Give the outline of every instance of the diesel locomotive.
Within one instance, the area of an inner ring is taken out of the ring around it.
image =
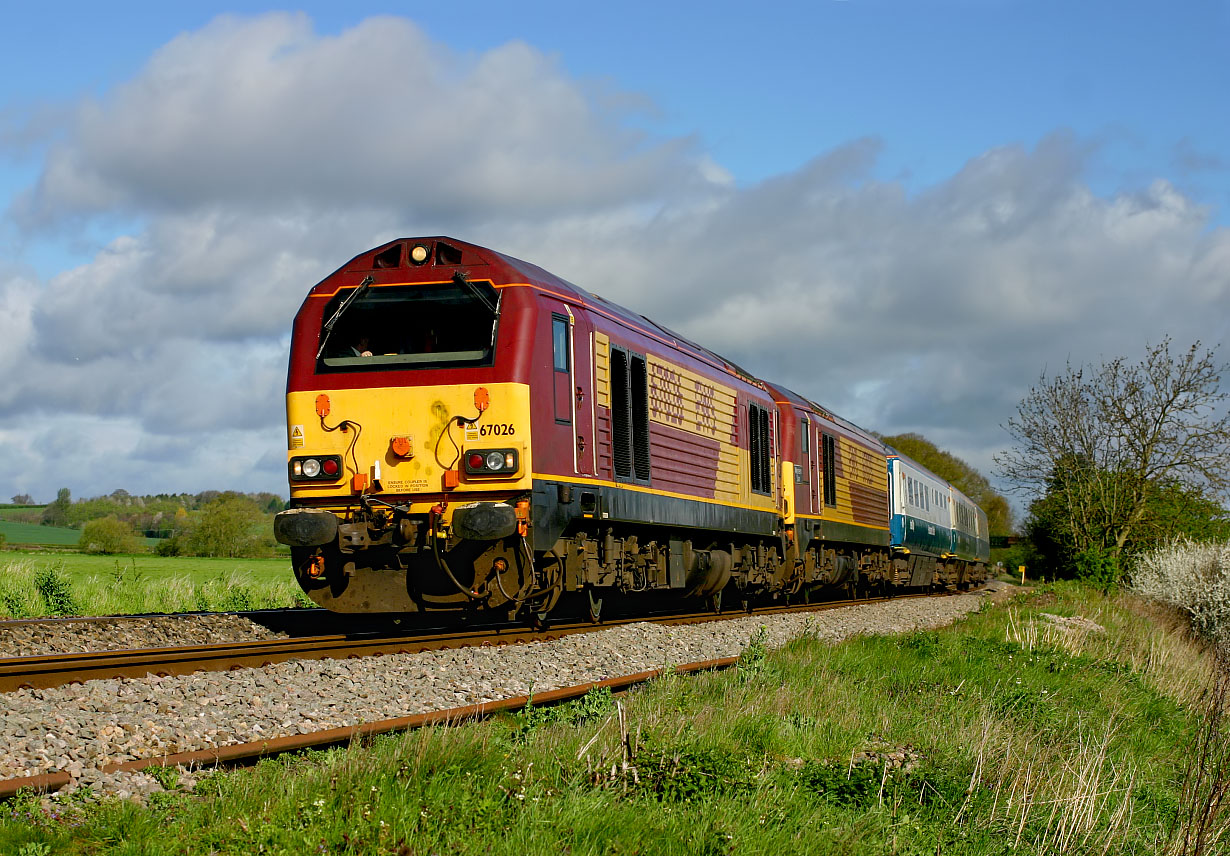
[[[311,289],[294,320],[286,398],[290,507],[274,518],[276,540],[290,546],[296,579],[313,602],[339,612],[504,614],[542,619],[565,598],[599,618],[603,604],[691,598],[713,608],[840,589],[859,591],[967,585],[985,578],[989,546],[985,514],[960,492],[868,433],[799,394],[760,379],[695,342],[528,263],[451,237],[398,239],[357,256]]]

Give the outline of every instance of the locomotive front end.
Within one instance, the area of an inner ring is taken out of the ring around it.
[[[531,470],[529,385],[517,379],[517,307],[485,260],[440,239],[398,242],[359,257],[315,287],[295,320],[286,405],[290,507],[274,519],[275,538],[290,547],[297,581],[311,600],[334,611],[407,613],[434,610],[517,608],[537,586],[529,541]]]

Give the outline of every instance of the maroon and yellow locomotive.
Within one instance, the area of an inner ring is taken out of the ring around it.
[[[275,537],[291,547],[296,578],[314,602],[342,612],[500,611],[545,614],[566,594],[581,598],[595,618],[605,595],[653,592],[720,601],[724,591],[743,600],[819,586],[893,581],[884,450],[874,438],[792,393],[767,385],[710,351],[528,263],[450,238],[400,239],[357,256],[312,289],[295,319],[287,391],[290,509],[275,518]]]

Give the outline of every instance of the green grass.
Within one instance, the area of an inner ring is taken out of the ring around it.
[[[6,543],[10,545],[21,544],[62,546],[76,546],[81,534],[80,530],[11,521],[0,518],[0,535],[4,536]]]
[[[19,617],[80,614],[97,615],[246,609],[308,605],[292,575],[287,559],[231,559],[191,557],[125,556],[101,556],[73,553],[27,552],[7,551],[0,554],[0,616]]]
[[[252,558],[164,557],[153,555],[106,556],[74,553],[26,552],[10,551],[0,555],[0,563],[8,559],[19,558],[33,563],[37,566],[58,565],[73,580],[113,572],[117,561],[126,566],[135,562],[138,569],[152,583],[159,583],[175,577],[185,577],[194,582],[200,582],[234,573],[249,576],[255,581],[275,581],[290,574],[290,558]]]
[[[833,646],[805,638],[778,652],[760,652],[754,639],[739,669],[692,677],[669,676],[618,702],[597,693],[562,709],[539,709],[469,726],[384,737],[360,747],[265,760],[252,769],[211,775],[192,794],[159,794],[148,807],[114,801],[43,808],[35,799],[14,800],[0,816],[0,852],[61,853],[313,853],[440,854],[613,853],[931,854],[1154,853],[1166,850],[1199,717],[1193,711],[1210,664],[1169,615],[1127,598],[1106,598],[1073,586],[1051,586],[1006,609],[985,610],[951,628],[897,637],[868,637]],[[1106,634],[1064,632],[1039,614],[1084,615],[1107,628]]]

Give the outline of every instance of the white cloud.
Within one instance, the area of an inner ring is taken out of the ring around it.
[[[296,203],[317,207],[401,210],[436,219],[451,219],[481,209],[494,216],[592,208],[655,197],[664,188],[705,182],[713,167],[690,156],[688,141],[652,142],[630,128],[616,98],[595,103],[546,56],[524,43],[512,42],[475,57],[459,55],[431,41],[412,22],[396,18],[371,18],[336,36],[317,35],[305,15],[273,14],[254,19],[221,17],[198,32],[181,35],[157,52],[140,75],[100,100],[83,101],[69,127],[67,141],[51,147],[40,182],[16,209],[22,221],[33,224],[75,213],[123,208],[137,211],[194,209],[212,203],[278,212]]]
[[[37,284],[31,279],[22,276],[14,275],[6,278],[0,275],[0,366],[18,366],[25,360],[33,335],[33,315],[37,292]],[[11,391],[0,387],[0,406]]]

